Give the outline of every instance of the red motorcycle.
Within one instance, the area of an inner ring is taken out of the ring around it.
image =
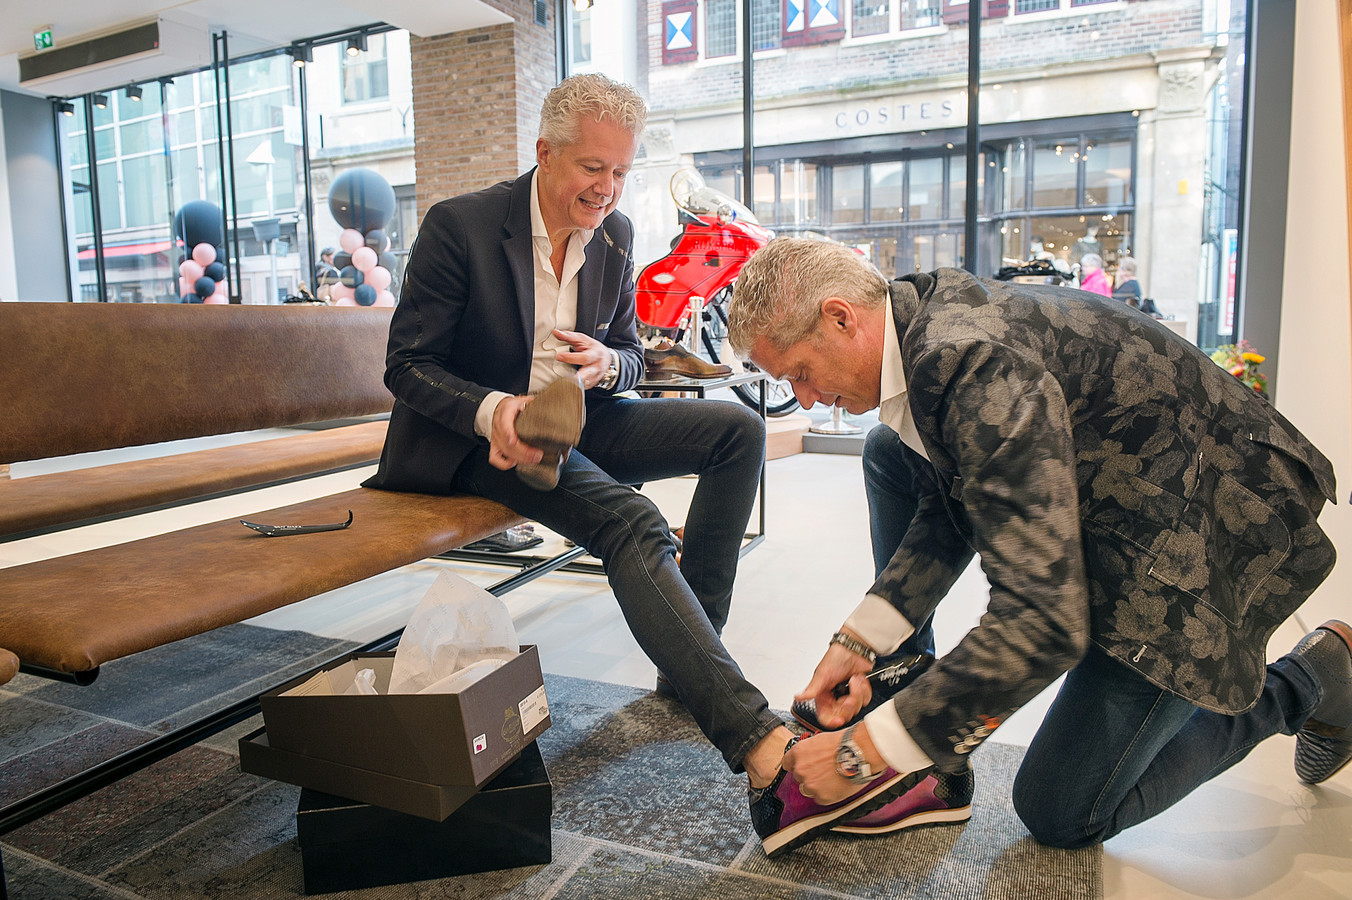
[[[686,166],[674,173],[669,186],[683,228],[668,254],[645,267],[636,280],[636,309],[638,318],[648,327],[650,334],[660,333],[679,344],[689,340],[694,316],[699,314],[699,339],[692,349],[712,362],[752,371],[753,363],[738,361],[727,345],[727,310],[736,277],[750,256],[767,244],[774,234],[761,225],[745,205],[706,185],[700,173]],[[769,416],[783,416],[799,407],[788,382],[766,380],[766,411]],[[753,385],[736,385],[732,389],[743,403],[758,409],[759,389]]]

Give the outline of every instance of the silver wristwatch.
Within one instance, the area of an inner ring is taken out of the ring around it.
[[[867,761],[862,750],[853,739],[854,724],[842,731],[841,740],[836,752],[835,766],[838,773],[853,784],[864,784],[873,779],[878,774]]]
[[[611,350],[611,363],[598,383],[596,387],[606,390],[612,389],[618,381],[619,373],[619,359],[616,351]]]

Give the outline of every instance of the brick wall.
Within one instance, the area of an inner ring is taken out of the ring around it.
[[[433,37],[411,37],[413,97],[417,117],[415,135],[417,201],[419,218],[437,201],[511,178],[534,164],[539,111],[546,93],[555,82],[555,24],[553,3],[549,3],[549,21],[543,26],[534,23],[534,0],[486,0],[513,18],[511,23]]]
[[[1202,44],[1202,0],[1141,0],[1099,11],[1090,6],[1072,15],[1051,18],[1016,16],[982,22],[982,56],[983,78],[1089,61],[1127,57]],[[924,88],[939,79],[965,79],[968,48],[966,26],[958,24],[941,33],[849,45],[839,42],[798,48],[756,59],[755,82],[757,99],[872,89],[884,86]],[[660,113],[741,102],[741,63],[662,65],[662,3],[649,2],[647,24],[638,39],[645,42],[650,62],[648,96],[652,108]]]

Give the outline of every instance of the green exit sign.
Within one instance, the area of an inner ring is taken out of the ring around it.
[[[53,40],[52,31],[50,27],[45,28],[34,32],[34,46],[37,51],[41,51],[49,49],[53,47]]]

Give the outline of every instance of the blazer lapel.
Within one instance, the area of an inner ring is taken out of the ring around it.
[[[502,244],[514,285],[524,345],[528,353],[533,342],[535,325],[534,270],[534,248],[531,230],[530,191],[533,187],[533,170],[518,177],[513,184],[508,215],[504,226],[509,235]]]

